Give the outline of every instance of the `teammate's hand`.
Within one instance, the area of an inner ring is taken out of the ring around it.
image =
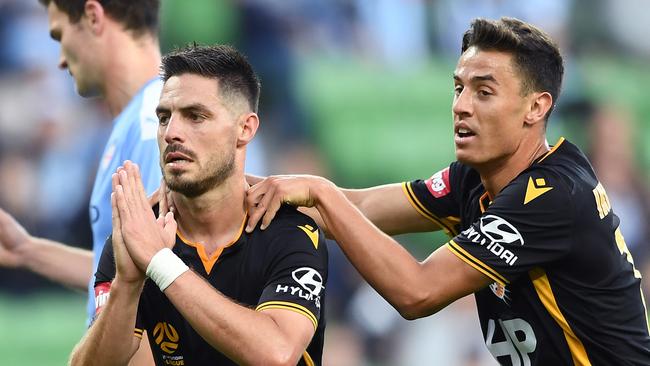
[[[177,224],[171,211],[156,219],[146,196],[137,165],[127,160],[122,167],[118,168],[117,175],[119,183],[115,189],[117,206],[119,213],[120,225],[125,245],[131,257],[140,270],[145,271],[152,257],[161,249],[174,247]]]
[[[252,232],[261,218],[261,224],[260,229],[264,230],[268,226],[283,203],[285,203],[296,206],[311,207],[316,203],[313,188],[320,184],[327,181],[323,178],[315,176],[303,175],[286,175],[284,176],[271,176],[249,188],[246,199],[249,216],[246,232]]]
[[[119,184],[119,178],[116,172],[112,176],[112,187],[113,191],[111,195],[112,217],[112,242],[116,268],[116,277],[126,282],[133,283],[142,283],[146,277],[144,272],[137,267],[125,246],[122,233],[119,211],[116,201],[116,188]]]
[[[5,211],[0,208],[0,266],[15,268],[23,266],[23,262],[19,253],[20,249],[29,244],[31,237],[23,227],[10,215]]]

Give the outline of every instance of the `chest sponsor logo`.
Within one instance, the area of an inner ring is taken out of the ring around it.
[[[276,293],[290,293],[290,294],[304,299],[308,301],[314,301],[317,307],[320,308],[320,294],[324,287],[322,277],[319,272],[312,268],[308,267],[302,267],[292,271],[292,279],[300,286],[282,285],[278,284],[276,288]]]
[[[531,366],[530,354],[535,353],[537,342],[536,337],[532,327],[528,322],[519,318],[507,320],[496,319],[498,320],[489,319],[485,341],[488,349],[495,359],[501,363],[509,359],[512,366]],[[501,332],[498,332],[496,326],[498,324]]]
[[[431,194],[436,198],[440,198],[445,196],[450,193],[449,172],[449,166],[433,175],[431,178],[425,181],[426,186]]]
[[[518,258],[510,249],[506,249],[504,245],[508,245],[511,249],[513,245],[524,245],[524,239],[514,226],[504,219],[495,215],[485,215],[480,218],[480,223],[478,232],[472,225],[461,233],[469,239],[469,240],[483,246],[493,254],[506,262],[510,266],[514,265]]]

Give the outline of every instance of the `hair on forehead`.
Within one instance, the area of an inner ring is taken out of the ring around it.
[[[188,73],[218,80],[220,93],[225,96],[234,95],[241,96],[246,100],[251,111],[257,113],[261,86],[259,80],[252,67],[245,57],[233,47],[225,45],[201,46],[193,44],[168,54],[163,59],[161,69],[163,81],[167,81],[171,77]]]
[[[511,54],[515,70],[519,72],[522,83],[522,92],[526,94],[533,92],[548,92],[552,96],[553,106],[546,115],[547,120],[559,97],[564,71],[563,60],[558,47],[555,43],[546,33],[532,25],[513,18],[504,17],[498,20],[475,19],[468,30],[463,34],[461,53],[474,46],[480,50],[493,50]]]

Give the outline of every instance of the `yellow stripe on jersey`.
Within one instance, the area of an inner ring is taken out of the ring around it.
[[[501,275],[496,271],[472,255],[461,247],[455,241],[451,240],[446,245],[451,251],[453,253],[462,260],[479,271],[492,279],[496,282],[504,286],[510,282],[507,279]]]
[[[315,364],[313,360],[310,356],[306,350],[303,354],[303,358],[307,366],[315,366]]]
[[[409,202],[416,210],[419,214],[433,222],[442,229],[450,236],[452,237],[458,234],[457,230],[455,230],[455,225],[460,222],[460,218],[451,216],[442,219],[435,215],[424,206],[418,199],[411,186],[411,182],[404,182],[402,185],[402,189]]]
[[[540,300],[546,309],[562,329],[572,357],[574,365],[579,366],[584,366],[591,365],[584,346],[580,339],[576,336],[560,310],[558,306],[546,273],[543,269],[537,268],[530,271],[529,275]]]
[[[293,311],[301,314],[307,317],[313,324],[315,329],[317,329],[318,321],[315,315],[308,309],[298,304],[288,302],[280,301],[270,301],[261,304],[257,306],[256,311],[262,311],[268,309],[283,309]]]
[[[134,331],[134,336],[138,338],[142,338],[143,336],[143,330],[141,329],[135,328]]]

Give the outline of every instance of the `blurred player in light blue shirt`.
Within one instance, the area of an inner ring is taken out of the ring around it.
[[[111,188],[111,176],[125,160],[130,160],[138,164],[141,168],[142,180],[146,191],[150,194],[160,185],[161,173],[159,162],[159,151],[156,138],[157,134],[158,122],[155,112],[162,87],[162,81],[158,78],[154,78],[147,83],[133,98],[123,111],[114,119],[112,131],[99,164],[90,202],[90,216],[93,234],[93,274],[95,271],[105,242],[111,231],[111,206],[110,202]],[[101,294],[94,294],[94,280],[90,280],[88,287],[89,294],[88,309],[89,320],[95,314],[95,297]]]
[[[157,123],[155,112],[162,86],[158,76],[161,57],[158,38],[159,0],[112,0],[108,2],[96,1],[38,0],[47,8],[50,36],[61,45],[61,53],[58,63],[60,68],[69,72],[74,79],[77,92],[81,97],[102,97],[113,117],[113,129],[100,162],[91,198],[90,211],[93,233],[93,248],[95,253],[31,235],[9,214],[0,208],[0,266],[25,268],[66,286],[87,291],[105,242],[111,231],[110,178],[117,166],[127,159],[139,163],[146,188],[150,194],[160,183],[159,155],[156,141]],[[143,342],[143,358],[135,358],[146,364],[152,363],[147,341]],[[93,290],[89,294],[88,314],[94,314],[95,294]]]

